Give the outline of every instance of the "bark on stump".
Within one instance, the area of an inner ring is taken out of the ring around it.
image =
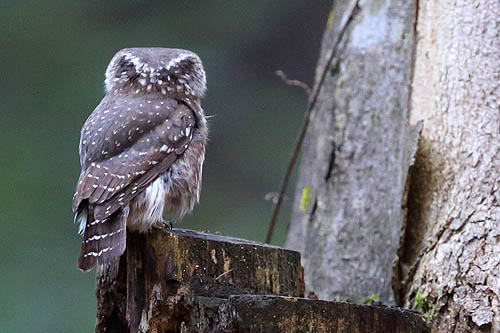
[[[305,289],[299,252],[245,240],[178,229],[174,231],[155,231],[147,235],[128,234],[127,250],[115,267],[98,267],[96,332],[189,332],[194,331],[209,332],[314,331],[359,332],[428,332],[427,328],[421,318],[412,312],[386,308],[313,300],[303,298]]]

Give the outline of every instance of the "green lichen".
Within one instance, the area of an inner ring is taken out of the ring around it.
[[[310,203],[311,190],[311,186],[305,186],[302,192],[300,204],[300,210],[305,213]]]
[[[372,305],[373,302],[379,302],[380,300],[379,295],[377,294],[371,294],[364,299],[363,303],[367,305]]]
[[[432,320],[434,313],[433,305],[432,302],[428,296],[428,293],[426,292],[421,293],[417,292],[415,296],[413,307],[413,308],[421,313],[422,313],[423,318],[428,322]]]
[[[331,26],[332,22],[333,22],[334,10],[333,8],[332,8],[329,13],[329,15],[327,21],[327,27]]]
[[[417,291],[417,293],[414,300],[414,309],[423,313],[428,306],[428,299],[427,301],[428,293],[426,292],[422,293],[418,293]]]

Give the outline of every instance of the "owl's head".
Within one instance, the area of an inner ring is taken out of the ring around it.
[[[194,53],[190,51],[180,49],[160,48],[127,48],[119,51],[112,59],[106,70],[105,81],[106,92],[109,93],[115,91],[129,91],[135,93],[147,93],[154,92],[166,95],[176,96],[180,95],[189,97],[202,98],[206,90],[206,76],[200,58]]]

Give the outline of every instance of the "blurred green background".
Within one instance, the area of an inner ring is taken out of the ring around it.
[[[180,47],[196,51],[204,62],[208,80],[208,94],[203,103],[207,114],[212,115],[210,140],[205,165],[201,205],[177,227],[214,231],[228,235],[263,241],[271,214],[272,203],[263,199],[266,193],[278,191],[307,103],[306,95],[299,88],[286,86],[275,76],[274,71],[281,68],[290,77],[311,84],[323,31],[332,1],[296,1],[290,0],[252,1],[17,1],[0,1],[0,161],[0,332],[92,332],[95,322],[94,273],[81,273],[75,267],[81,241],[71,211],[71,201],[79,170],[77,149],[81,125],[103,96],[104,71],[113,54],[123,47],[142,46]],[[289,200],[283,208],[273,243],[282,245],[291,204]]]

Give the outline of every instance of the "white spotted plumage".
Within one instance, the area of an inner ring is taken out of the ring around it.
[[[199,200],[201,188],[201,177],[207,137],[206,119],[200,104],[206,89],[206,77],[198,56],[190,51],[158,48],[140,49],[125,49],[117,53],[108,66],[105,79],[106,95],[87,120],[82,128],[79,148],[82,170],[73,201],[73,208],[76,212],[75,221],[80,223],[79,231],[84,237],[78,267],[84,270],[90,269],[97,262],[108,263],[117,259],[125,250],[126,230],[144,232],[164,222],[164,217],[171,221],[180,219],[190,211]]]

